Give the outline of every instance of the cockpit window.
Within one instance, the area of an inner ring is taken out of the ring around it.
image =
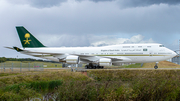
[[[159,47],[164,47],[164,45],[159,45]]]

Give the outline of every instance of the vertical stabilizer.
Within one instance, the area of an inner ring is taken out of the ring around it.
[[[25,48],[34,48],[41,47],[45,47],[42,43],[37,40],[33,35],[22,26],[18,26],[17,28],[16,26],[16,29],[18,33],[19,37],[21,41],[21,43],[24,49]]]

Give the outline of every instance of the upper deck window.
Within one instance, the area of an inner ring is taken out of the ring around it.
[[[164,47],[164,45],[159,45],[159,47]]]
[[[123,48],[130,48],[130,46],[123,46]]]

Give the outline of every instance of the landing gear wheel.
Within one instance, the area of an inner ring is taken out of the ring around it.
[[[154,66],[155,69],[159,68],[157,67],[159,66]]]
[[[160,62],[156,62],[155,66],[154,67],[156,70],[158,67],[158,63]]]
[[[100,65],[90,63],[89,65],[85,65],[85,69],[103,69],[105,67],[103,66],[98,66]]]
[[[85,69],[88,69],[88,65],[87,66],[86,64]]]

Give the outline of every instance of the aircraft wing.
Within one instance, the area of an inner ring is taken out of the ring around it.
[[[113,63],[121,62],[130,61],[130,59],[126,57],[109,56],[99,56],[85,55],[73,54],[57,53],[41,52],[36,52],[27,50],[21,49],[17,47],[6,47],[4,48],[12,49],[25,54],[37,57],[46,58],[46,57],[50,58],[48,57],[59,59],[65,59],[68,55],[72,55],[79,56],[80,60],[87,63],[93,62],[97,62],[99,59],[104,58],[108,58],[112,60],[112,64]]]
[[[112,60],[112,63],[127,62],[128,60],[128,62],[132,60],[128,58],[123,56],[119,57],[115,56],[97,56],[83,55],[76,55],[80,57],[80,59],[86,61],[91,62],[95,62],[102,58],[108,58]]]
[[[108,58],[112,60],[112,63],[123,62],[129,61],[128,62],[132,60],[124,56],[106,56],[103,58]]]
[[[68,55],[72,55],[79,56],[81,61],[88,62],[93,62],[95,58],[95,60],[97,60],[99,59],[94,56],[86,55],[71,54],[59,53],[42,52],[36,52],[27,50],[21,49],[17,47],[6,47],[4,48],[12,49],[25,54],[28,55],[35,56],[36,57],[47,58],[51,57],[52,60],[52,58],[61,59],[65,59]]]
[[[38,57],[44,58],[48,57],[47,58],[51,57],[62,60],[66,58],[66,57],[70,55],[79,56],[80,60],[81,61],[87,63],[94,62],[99,60],[99,57],[95,56],[86,55],[72,54],[58,53],[54,53],[40,52],[36,52],[26,51],[26,53],[24,54],[31,55]]]

